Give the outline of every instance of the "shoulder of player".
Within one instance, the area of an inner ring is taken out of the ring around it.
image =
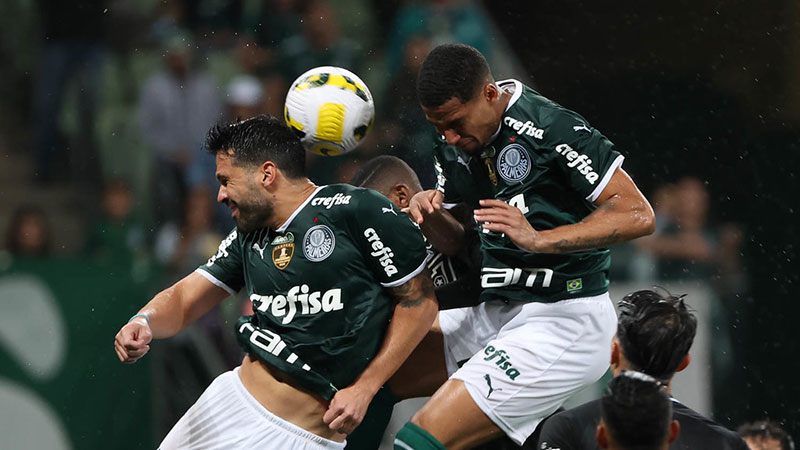
[[[696,436],[708,439],[715,435],[720,439],[725,441],[736,442],[740,441],[738,434],[730,430],[677,401],[673,401],[673,412],[674,418],[680,422],[683,430],[685,430],[684,435],[688,437],[691,433],[690,430],[702,436]]]
[[[390,200],[377,191],[368,188],[358,187],[347,184],[332,184],[321,189],[310,203],[311,207],[323,207],[331,211],[336,210],[336,213],[348,215],[355,214],[364,209],[374,208],[378,209],[391,206]]]
[[[581,428],[588,425],[594,427],[599,420],[600,416],[600,400],[594,400],[570,409],[559,412],[549,417],[545,422],[545,427],[549,422],[550,426],[563,427]]]
[[[591,132],[591,125],[579,114],[560,105],[523,84],[523,92],[513,105],[506,112],[503,117],[503,126],[509,128],[523,139],[538,147],[551,147],[558,144],[581,137],[580,133]]]

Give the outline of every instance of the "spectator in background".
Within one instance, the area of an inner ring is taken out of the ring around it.
[[[762,420],[754,422],[747,423],[739,427],[738,432],[741,437],[745,440],[750,450],[794,450],[794,443],[792,437],[781,428],[777,423],[767,420]]]
[[[175,33],[164,44],[164,68],[153,75],[144,83],[140,98],[139,117],[142,139],[152,152],[154,167],[153,171],[156,205],[155,217],[160,223],[179,220],[188,189],[185,181],[187,168],[202,152],[201,144],[207,129],[221,118],[222,106],[215,80],[193,64],[195,46],[191,37],[183,33]]]
[[[6,240],[5,245],[6,249],[13,257],[28,258],[42,258],[50,256],[52,248],[51,226],[48,219],[43,210],[35,206],[28,205],[19,207],[13,214],[6,232]]]
[[[284,39],[301,33],[302,20],[299,11],[298,0],[262,0],[258,13],[245,17],[246,22],[249,18],[249,23],[245,23],[246,32],[254,35],[259,45],[265,48],[274,48],[279,46]]]
[[[608,394],[601,399],[601,421],[597,428],[596,439],[600,448],[612,450],[667,450],[669,446],[677,437],[680,430],[679,422],[672,419],[672,407],[671,402],[658,381],[648,375],[639,372],[627,371],[610,381]]]
[[[431,48],[431,41],[426,37],[421,35],[407,40],[402,67],[389,82],[389,93],[386,97],[384,105],[382,130],[376,130],[375,136],[380,136],[381,153],[387,153],[398,157],[406,162],[419,177],[423,189],[432,189],[436,183],[432,152],[430,150],[433,144],[430,138],[430,126],[418,104],[416,92],[416,81],[422,62]],[[369,135],[370,142],[376,140]]]
[[[402,66],[409,40],[421,35],[429,36],[434,46],[446,43],[456,42],[466,44],[476,48],[491,62],[491,47],[488,34],[484,31],[489,28],[489,21],[482,9],[470,0],[422,0],[408,3],[399,10],[388,38],[387,59],[387,68],[390,76],[394,76]]]
[[[99,163],[94,140],[94,123],[98,92],[101,82],[104,39],[104,16],[107,0],[90,0],[79,2],[61,2],[39,0],[38,6],[43,34],[43,42],[37,78],[35,82],[33,97],[33,139],[35,151],[35,179],[37,183],[45,185],[55,181],[56,167],[64,167],[64,163],[69,161],[75,179],[93,184],[100,183]],[[58,123],[66,89],[75,80],[80,93],[77,97],[77,135],[66,143],[60,136]]]
[[[660,210],[656,220],[665,220],[653,235],[636,241],[638,246],[657,260],[657,276],[659,280],[694,279],[707,279],[712,274],[715,255],[715,244],[712,231],[707,224],[709,197],[705,185],[698,178],[686,177],[673,186],[664,188],[659,193]]]
[[[264,93],[261,81],[251,75],[238,75],[229,82],[226,89],[224,113],[227,121],[243,120],[263,113]],[[216,191],[219,187],[215,174],[216,169],[214,156],[200,148],[187,169],[186,184],[191,191],[204,190],[209,197],[213,199]],[[214,204],[212,207],[214,219],[213,223],[214,229],[227,233],[234,225],[230,217],[230,210],[224,204]],[[179,223],[175,219],[171,223]],[[179,269],[179,273],[186,272]]]
[[[206,261],[216,252],[223,235],[214,229],[214,192],[203,186],[197,186],[190,193],[184,208],[182,220],[178,223],[174,222],[167,223],[160,228],[157,234],[154,253],[158,262],[165,267],[171,276],[169,282],[175,282],[182,274],[192,270]]]
[[[345,68],[358,74],[360,63],[360,49],[356,42],[341,35],[336,13],[327,0],[308,0],[303,5],[301,12],[302,32],[292,35],[283,40],[280,45],[280,55],[276,66],[282,68],[285,79],[292,81],[308,70],[318,66],[331,65]]]
[[[107,182],[103,192],[102,209],[100,216],[90,228],[84,251],[87,256],[102,264],[119,265],[127,267],[132,267],[136,259],[146,254],[145,245],[145,230],[143,226],[136,218],[134,212],[134,195],[128,183],[118,179]]]

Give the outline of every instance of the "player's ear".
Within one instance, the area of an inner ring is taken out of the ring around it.
[[[263,187],[266,187],[272,184],[275,180],[277,173],[278,167],[271,161],[266,161],[259,167],[259,180]]]
[[[620,345],[618,340],[615,336],[612,340],[611,348],[610,363],[612,370],[615,370],[619,364],[620,360]]]
[[[494,81],[488,81],[484,86],[482,93],[485,98],[490,102],[495,100],[500,96],[500,91],[498,87]]]
[[[599,447],[604,449],[608,448],[608,441],[606,433],[605,427],[602,421],[598,425],[596,429],[596,440]]]
[[[679,365],[676,370],[676,372],[679,372],[683,370],[690,364],[691,360],[691,356],[687,353],[681,361]]]
[[[412,196],[410,193],[410,189],[404,184],[396,184],[392,189],[393,199],[391,199],[401,210],[408,207]]]
[[[680,423],[676,420],[672,420],[669,427],[668,438],[668,442],[670,443],[674,442],[677,438],[680,432]]]

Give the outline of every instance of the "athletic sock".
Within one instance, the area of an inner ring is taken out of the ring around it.
[[[394,443],[394,450],[446,450],[445,446],[441,443],[433,436],[425,430],[408,421],[401,430],[397,434]]]

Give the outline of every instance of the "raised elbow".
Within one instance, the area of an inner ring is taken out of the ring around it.
[[[640,229],[639,237],[643,236],[647,236],[653,234],[656,228],[656,220],[655,215],[652,209],[648,206],[640,215],[639,222],[639,231]]]

